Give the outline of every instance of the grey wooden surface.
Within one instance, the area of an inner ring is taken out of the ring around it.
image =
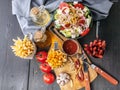
[[[15,16],[12,16],[11,9],[12,8],[11,5],[11,0],[2,0],[0,4],[0,42],[1,40],[0,47],[0,90],[27,90],[28,78],[28,73],[29,67],[28,69],[29,63],[28,59],[27,61],[26,61],[19,58],[15,57],[11,51],[10,46],[11,45],[13,44],[12,40],[14,37],[15,39],[17,35],[18,36],[22,37],[23,35],[20,29],[17,21]]]
[[[0,7],[0,42],[1,40],[0,47],[0,90],[60,90],[58,85],[55,83],[51,85],[47,85],[43,83],[42,78],[43,73],[40,71],[38,66],[35,62],[35,61],[24,60],[14,56],[14,55],[11,50],[10,45],[12,45],[13,44],[12,39],[18,37],[16,36],[23,37],[23,35],[21,31],[18,23],[15,16],[12,15],[11,10],[11,0],[1,0]],[[101,22],[100,31],[100,35],[101,39],[105,39],[107,42],[107,48],[103,59],[101,60],[93,58],[90,57],[92,61],[93,62],[102,68],[107,72],[113,76],[120,81],[120,58],[119,60],[120,54],[120,1],[119,3],[115,3],[112,8],[109,16],[106,20],[102,20]],[[92,83],[91,84],[92,90],[120,90],[120,85],[119,83],[116,87],[112,85],[100,76],[98,76],[98,78]],[[89,43],[88,42],[95,39],[95,24],[89,34],[85,37],[79,40],[82,45],[85,43]]]

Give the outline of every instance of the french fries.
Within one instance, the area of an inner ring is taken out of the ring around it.
[[[64,66],[64,64],[67,60],[67,55],[60,50],[56,50],[52,49],[48,54],[48,57],[46,61],[47,61],[50,66],[54,69],[54,68],[61,67],[63,64]]]
[[[16,57],[17,56],[23,58],[25,58],[33,53],[34,49],[34,46],[31,40],[28,39],[26,35],[23,40],[18,37],[17,36],[17,40],[13,39],[14,45],[12,46],[11,47]]]

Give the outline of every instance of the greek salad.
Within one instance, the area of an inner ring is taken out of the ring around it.
[[[56,30],[57,30],[61,33],[66,37],[71,38],[75,38],[81,36],[85,36],[89,31],[90,30],[89,27],[91,23],[92,17],[91,17],[89,8],[78,2],[69,3],[63,2],[59,5],[59,8],[55,11],[54,18],[55,22],[54,20]]]

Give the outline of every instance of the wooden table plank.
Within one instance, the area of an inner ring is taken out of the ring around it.
[[[56,83],[56,81],[54,84],[50,85],[48,85],[43,82],[43,77],[42,79],[43,73],[39,70],[39,66],[38,63],[35,62],[35,60],[32,60],[30,66],[30,71],[29,84],[29,90],[59,90],[59,87]]]
[[[120,53],[120,12],[117,11],[120,11],[120,1],[119,3],[115,3],[111,9],[110,14],[107,19],[101,21],[100,30],[99,34],[100,38],[106,40],[107,44],[106,50],[104,56],[104,58],[102,60],[93,58],[91,58],[92,61],[99,66],[104,70],[109,73],[109,74],[113,76],[119,81],[120,81],[120,69],[119,71],[120,65],[120,59],[119,61]],[[120,90],[120,84],[119,84],[116,86],[115,86],[111,84],[100,76],[98,76],[98,78],[91,84],[92,88],[92,90]],[[89,43],[89,42],[94,40],[95,38],[95,24],[94,27],[90,33],[88,33],[90,34],[79,41],[83,44],[85,43]]]
[[[29,62],[28,60],[26,61],[21,59],[14,56],[10,47],[10,45],[12,45],[13,44],[12,39],[18,37],[16,36],[20,36],[22,37],[23,35],[19,27],[19,25],[15,17],[12,15],[11,10],[11,0],[2,0],[0,4],[0,42],[1,40],[0,47],[0,90],[27,90],[28,71]]]
[[[34,61],[30,61],[30,73],[29,70],[29,60],[25,60],[15,57],[11,51],[10,47],[9,46],[13,44],[12,39],[12,38],[16,38],[16,36],[20,36],[23,37],[22,33],[19,27],[18,23],[16,19],[11,13],[11,0],[2,0],[0,4],[0,42],[1,40],[0,47],[0,90],[60,90],[57,84],[55,83],[52,85],[47,85],[43,83],[42,78],[43,73],[39,71],[39,69],[35,62]],[[106,20],[102,20],[100,29],[101,31],[101,38],[106,40],[107,42],[107,49],[105,53],[104,57],[102,60],[91,58],[92,61],[96,64],[103,68],[106,71],[112,75],[120,81],[120,69],[119,71],[120,65],[119,57],[120,55],[120,12],[120,1],[119,3],[115,3],[115,4],[112,8],[109,16]],[[91,84],[92,90],[120,90],[120,84],[119,84],[116,86],[111,85],[111,84],[102,78],[103,77],[98,76],[98,78]],[[85,37],[79,40],[82,44],[87,43],[90,41],[95,39],[95,30],[93,27],[93,30]],[[29,79],[29,83],[28,82]]]
[[[106,40],[107,42],[107,48],[103,59],[102,60],[90,57],[90,58],[92,61],[93,62],[99,66],[104,70],[113,76],[120,81],[120,69],[119,71],[120,65],[119,57],[120,51],[120,28],[120,12],[117,11],[120,11],[120,3],[115,3],[115,5],[113,5],[112,9],[111,9],[109,17],[106,19],[101,21],[100,32],[100,38]],[[49,86],[43,83],[42,78],[42,72],[40,72],[38,66],[34,63],[36,62],[31,61],[30,70],[30,75],[29,86],[29,90],[60,90],[56,84],[55,82],[54,84]],[[99,77],[92,83],[91,84],[91,90],[120,90],[120,84],[119,84],[116,86],[115,86],[111,84],[103,78],[101,76],[97,76]],[[91,41],[95,39],[95,24],[94,24],[92,29],[89,34],[85,37],[79,40],[82,45],[85,43],[89,43]],[[35,74],[36,72],[37,70],[37,74]],[[84,90],[84,87],[83,89],[80,90]]]

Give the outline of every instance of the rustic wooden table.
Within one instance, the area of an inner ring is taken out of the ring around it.
[[[24,60],[14,56],[10,47],[10,45],[12,45],[13,44],[12,39],[18,37],[16,36],[23,37],[23,35],[20,28],[17,20],[15,16],[12,15],[11,10],[12,9],[11,4],[11,0],[1,0],[0,7],[0,42],[1,40],[0,47],[0,90],[60,90],[58,85],[55,83],[51,85],[47,85],[43,83],[42,78],[42,73],[39,69],[37,65],[34,61],[35,60]],[[107,19],[101,21],[100,30],[100,37],[101,39],[105,39],[107,42],[107,48],[103,59],[101,60],[93,58],[91,58],[92,62],[93,62],[102,68],[107,72],[113,76],[120,81],[120,36],[120,2],[114,4]],[[100,76],[98,76],[96,80],[92,83],[91,84],[91,90],[120,90],[120,84],[119,84],[116,86],[112,85]],[[95,25],[93,25],[93,27],[89,34],[85,37],[79,40],[82,45],[85,43],[89,43],[88,42],[95,39]]]

